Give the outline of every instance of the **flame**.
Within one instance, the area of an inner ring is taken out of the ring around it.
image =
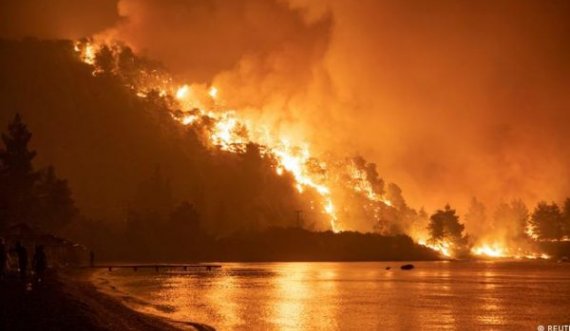
[[[475,255],[482,255],[490,257],[497,258],[505,257],[506,255],[504,247],[500,245],[495,244],[491,245],[485,244],[484,245],[476,247],[475,247],[470,251]]]
[[[332,188],[334,183],[326,174],[329,168],[327,162],[319,162],[318,165],[326,175],[317,174],[311,170],[310,163],[316,159],[311,153],[309,144],[304,142],[293,143],[287,138],[272,134],[270,129],[259,123],[252,123],[239,116],[235,110],[223,108],[217,101],[219,90],[214,86],[176,84],[170,75],[154,69],[141,69],[136,80],[127,84],[138,97],[145,98],[154,90],[158,95],[174,102],[173,109],[181,109],[181,111],[172,113],[172,118],[186,126],[198,125],[204,121],[209,123],[206,131],[207,141],[211,146],[227,152],[240,153],[249,142],[263,146],[262,154],[267,154],[276,161],[274,171],[281,176],[287,171],[295,181],[294,186],[300,194],[311,189],[320,196],[320,201],[310,201],[311,208],[320,209],[328,218],[331,229],[335,232],[342,231]],[[367,206],[371,206],[375,219],[380,213],[379,203],[392,208],[392,202],[376,192],[365,171],[353,163],[349,163],[346,172],[349,181],[340,183],[341,189],[349,189],[360,194],[368,200]],[[484,242],[473,247],[471,251],[472,255],[496,258],[509,257],[534,259],[539,258],[551,258],[547,255],[520,249],[511,249],[500,241],[490,243]],[[96,66],[96,54],[102,47],[89,41],[79,41],[74,43],[74,49],[81,61],[94,67],[93,74],[96,75],[104,71]],[[448,241],[432,243],[425,240],[425,232],[415,238],[419,244],[439,252],[446,257],[453,257],[455,247]],[[538,240],[530,225],[526,230],[529,237]],[[116,54],[116,47],[112,51]]]
[[[368,199],[372,201],[382,202],[384,204],[388,206],[392,206],[392,202],[380,195],[375,192],[372,185],[369,181],[365,180],[366,176],[363,170],[359,169],[353,164],[351,164],[350,175],[354,183],[353,189],[357,192],[361,192],[365,194]]]
[[[189,89],[190,89],[188,85],[186,84],[184,84],[177,89],[175,95],[176,99],[181,100],[188,96]]]
[[[549,259],[552,257],[547,254],[533,251],[534,250],[524,249],[514,244],[511,245],[501,242],[496,241],[491,243],[484,242],[475,246],[471,249],[471,253],[476,256],[484,257],[489,258],[500,258],[531,259]]]
[[[301,194],[310,188],[320,196],[320,210],[328,217],[331,229],[335,232],[341,231],[336,205],[331,188],[325,176],[311,172],[309,165],[311,161],[315,159],[311,154],[309,144],[305,143],[292,143],[288,138],[272,135],[270,130],[263,125],[253,125],[237,115],[235,111],[230,109],[222,110],[216,102],[215,110],[211,108],[212,100],[216,101],[219,94],[219,88],[212,86],[202,92],[205,87],[185,84],[176,85],[169,76],[155,70],[141,69],[135,82],[128,85],[138,97],[145,98],[153,91],[157,91],[160,97],[170,97],[182,111],[171,117],[186,126],[197,125],[203,120],[208,121],[207,140],[211,145],[224,151],[237,153],[245,151],[244,146],[252,142],[264,147],[262,153],[266,153],[276,160],[275,171],[277,175],[282,175],[286,172],[290,173],[295,181],[294,186]],[[362,194],[371,202],[379,202],[391,207],[391,202],[375,192],[364,171],[353,166],[350,172],[351,184],[348,188]],[[102,69],[96,67],[95,59],[97,51],[102,47],[89,41],[81,41],[74,44],[74,48],[83,62],[95,67],[93,73],[95,75],[102,73]],[[379,206],[375,204],[371,204],[374,208],[374,215],[378,215]],[[325,172],[328,165],[324,162],[320,162],[319,165]],[[448,256],[447,248],[441,247],[442,252]],[[112,52],[118,53],[116,48],[111,47]],[[315,203],[311,200],[311,210]]]
[[[446,257],[452,257],[451,250],[451,246],[449,242],[447,241],[442,241],[436,244],[430,243],[429,243],[424,239],[419,239],[417,244],[427,247],[440,253]]]
[[[95,63],[96,54],[97,50],[95,45],[89,42],[83,43],[79,41],[78,41],[74,43],[74,50],[80,55],[80,59],[84,62],[90,65],[94,65]]]

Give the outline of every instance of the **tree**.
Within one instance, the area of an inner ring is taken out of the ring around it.
[[[0,152],[0,206],[1,210],[0,217],[0,227],[5,226],[11,223],[29,221],[32,214],[32,209],[30,208],[34,203],[34,185],[38,178],[38,173],[34,171],[32,161],[37,153],[28,149],[28,144],[32,135],[23,122],[20,115],[16,114],[13,120],[8,126],[7,133],[2,133],[2,140],[5,146]]]
[[[0,151],[0,228],[12,223],[26,222],[51,231],[59,230],[73,219],[77,213],[71,193],[66,181],[57,178],[53,166],[35,172],[32,161],[36,155],[36,151],[31,151],[27,148],[32,136],[18,113],[8,127],[7,133],[1,135],[5,148]]]
[[[36,217],[34,218],[39,225],[50,231],[56,231],[60,229],[71,222],[73,218],[78,214],[72,198],[71,190],[69,189],[67,181],[57,178],[53,165],[49,167],[41,171],[36,190],[38,201],[38,205]]]
[[[487,227],[487,219],[485,205],[476,198],[474,196],[471,200],[470,205],[468,211],[465,216],[465,222],[469,228],[468,230],[470,234],[481,234]]]
[[[464,225],[459,222],[459,218],[454,210],[447,204],[443,210],[438,210],[430,217],[430,221],[428,225],[428,229],[430,236],[430,242],[434,244],[448,243],[455,252],[462,250],[466,244],[467,238],[463,236]]]
[[[95,58],[95,63],[96,67],[106,73],[110,73],[113,71],[114,67],[114,57],[113,53],[109,47],[105,45],[96,53]]]
[[[539,240],[556,240],[562,238],[562,214],[557,204],[556,203],[548,204],[545,202],[540,202],[534,211],[530,220],[530,224],[534,234]]]
[[[510,205],[511,211],[511,216],[515,226],[515,230],[514,234],[515,238],[523,238],[528,239],[527,229],[529,221],[529,211],[527,207],[521,199],[517,199],[512,201]]]
[[[568,238],[570,238],[570,198],[567,198],[564,202],[563,206],[562,215],[562,225],[563,235]]]
[[[403,197],[401,188],[396,184],[392,183],[389,183],[387,189],[386,194],[386,198],[391,202],[392,206],[393,206],[399,210],[403,210],[407,209],[407,205]]]

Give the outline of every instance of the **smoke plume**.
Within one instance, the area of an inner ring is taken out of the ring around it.
[[[70,6],[70,1],[53,2],[27,1],[2,6],[3,15],[12,21],[0,30],[3,37],[26,36],[72,38],[97,34],[97,38],[120,40],[139,53],[160,61],[182,80],[197,84],[213,84],[220,89],[220,100],[251,118],[267,124],[276,132],[297,139],[307,139],[317,151],[352,155],[361,154],[379,165],[380,175],[401,186],[410,205],[432,210],[448,202],[464,209],[472,195],[490,204],[521,197],[530,205],[540,199],[557,200],[568,194],[570,154],[568,147],[570,64],[570,3],[563,1],[514,0],[477,2],[467,1],[396,1],[214,0],[121,0],[109,12],[110,0]],[[45,10],[49,14],[37,19]]]

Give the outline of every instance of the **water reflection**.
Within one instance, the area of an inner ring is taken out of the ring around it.
[[[280,270],[274,280],[275,285],[273,297],[274,301],[272,305],[276,308],[272,310],[272,315],[271,322],[276,325],[280,325],[284,329],[289,329],[302,328],[306,327],[304,312],[306,311],[305,306],[314,294],[312,293],[312,289],[308,287],[307,274],[307,264],[297,264],[288,266]]]
[[[216,320],[224,320],[224,322],[233,328],[246,323],[239,314],[239,308],[237,300],[239,288],[234,276],[228,273],[223,273],[212,277],[210,286],[206,290],[204,294],[207,302],[206,305],[213,308],[211,313]]]
[[[267,330],[408,329],[436,330],[473,329],[536,328],[537,321],[566,324],[567,313],[570,309],[570,267],[553,264],[526,264],[457,262],[453,263],[417,263],[414,271],[400,271],[393,262],[392,269],[386,270],[387,263],[283,263],[261,264],[226,264],[222,270],[213,272],[190,272],[182,274],[162,274],[123,272],[102,275],[107,285],[112,284],[122,296],[131,298],[127,303],[138,309],[181,321],[194,321],[209,324],[221,330]]]

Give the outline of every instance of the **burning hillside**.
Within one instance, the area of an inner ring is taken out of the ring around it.
[[[352,230],[388,234],[408,234],[419,243],[435,250],[448,257],[470,254],[492,258],[548,258],[546,254],[540,253],[532,242],[532,234],[524,237],[513,238],[499,228],[484,236],[461,239],[459,243],[444,239],[434,239],[428,228],[428,216],[422,211],[418,212],[407,205],[398,186],[394,184],[387,185],[379,175],[375,165],[360,157],[339,157],[331,154],[313,155],[308,142],[295,140],[276,132],[271,126],[243,115],[239,109],[232,109],[230,100],[224,99],[224,92],[215,87],[202,84],[191,84],[176,81],[164,70],[137,57],[127,48],[117,44],[111,45],[97,44],[87,40],[75,42],[75,50],[83,62],[92,66],[92,75],[113,75],[121,77],[130,90],[140,98],[153,100],[164,104],[172,119],[197,135],[205,147],[219,152],[240,155],[251,153],[258,154],[276,175],[289,177],[306,210],[298,206],[296,210],[306,214],[315,229],[338,231]]]
[[[302,139],[299,133],[290,134],[248,111],[232,106],[232,96],[216,86],[177,80],[158,63],[138,56],[125,46],[99,44],[85,40],[72,43],[67,41],[55,42],[29,40],[20,42],[4,42],[0,71],[13,79],[4,81],[4,109],[23,109],[22,115],[29,120],[42,161],[60,165],[61,172],[69,181],[79,207],[83,214],[121,229],[136,215],[147,215],[147,222],[160,224],[178,204],[187,200],[197,209],[203,229],[214,236],[225,236],[236,232],[275,227],[301,226],[309,230],[342,232],[351,231],[389,235],[404,234],[448,257],[479,255],[494,258],[544,258],[542,244],[564,240],[566,228],[540,229],[552,221],[562,224],[569,208],[546,205],[530,212],[522,201],[500,205],[495,213],[487,217],[481,203],[475,203],[464,217],[449,209],[428,212],[415,209],[408,204],[399,186],[385,182],[374,164],[358,156],[344,156],[313,147],[318,141]],[[146,189],[156,195],[133,201],[140,192],[139,183],[146,181],[155,168],[165,174],[159,186],[168,190]],[[46,75],[33,76],[39,65]],[[32,90],[35,98],[27,97]],[[85,155],[85,150],[95,151]]]
[[[289,137],[273,135],[270,127],[240,117],[239,112],[226,107],[226,101],[222,99],[223,92],[213,86],[191,85],[176,82],[164,72],[139,66],[126,81],[135,94],[141,98],[154,97],[161,98],[167,103],[173,118],[183,125],[199,133],[205,145],[230,153],[246,153],[248,145],[253,144],[259,147],[260,156],[270,159],[275,173],[282,176],[285,172],[294,178],[296,190],[301,194],[308,191],[319,198],[310,201],[311,209],[324,214],[327,219],[331,230],[336,231],[355,229],[349,218],[356,218],[346,206],[339,210],[338,206],[345,204],[339,202],[351,196],[361,199],[362,211],[358,217],[368,220],[368,226],[364,221],[358,230],[371,231],[373,227],[382,221],[382,213],[392,208],[391,203],[385,196],[383,181],[378,176],[375,165],[366,163],[362,158],[351,158],[324,161],[311,154],[309,143],[303,142],[292,142]],[[84,62],[94,66],[93,75],[108,73],[123,75],[126,61],[136,62],[136,57],[125,58],[129,51],[119,46],[98,45],[85,41],[75,43],[75,50]]]

